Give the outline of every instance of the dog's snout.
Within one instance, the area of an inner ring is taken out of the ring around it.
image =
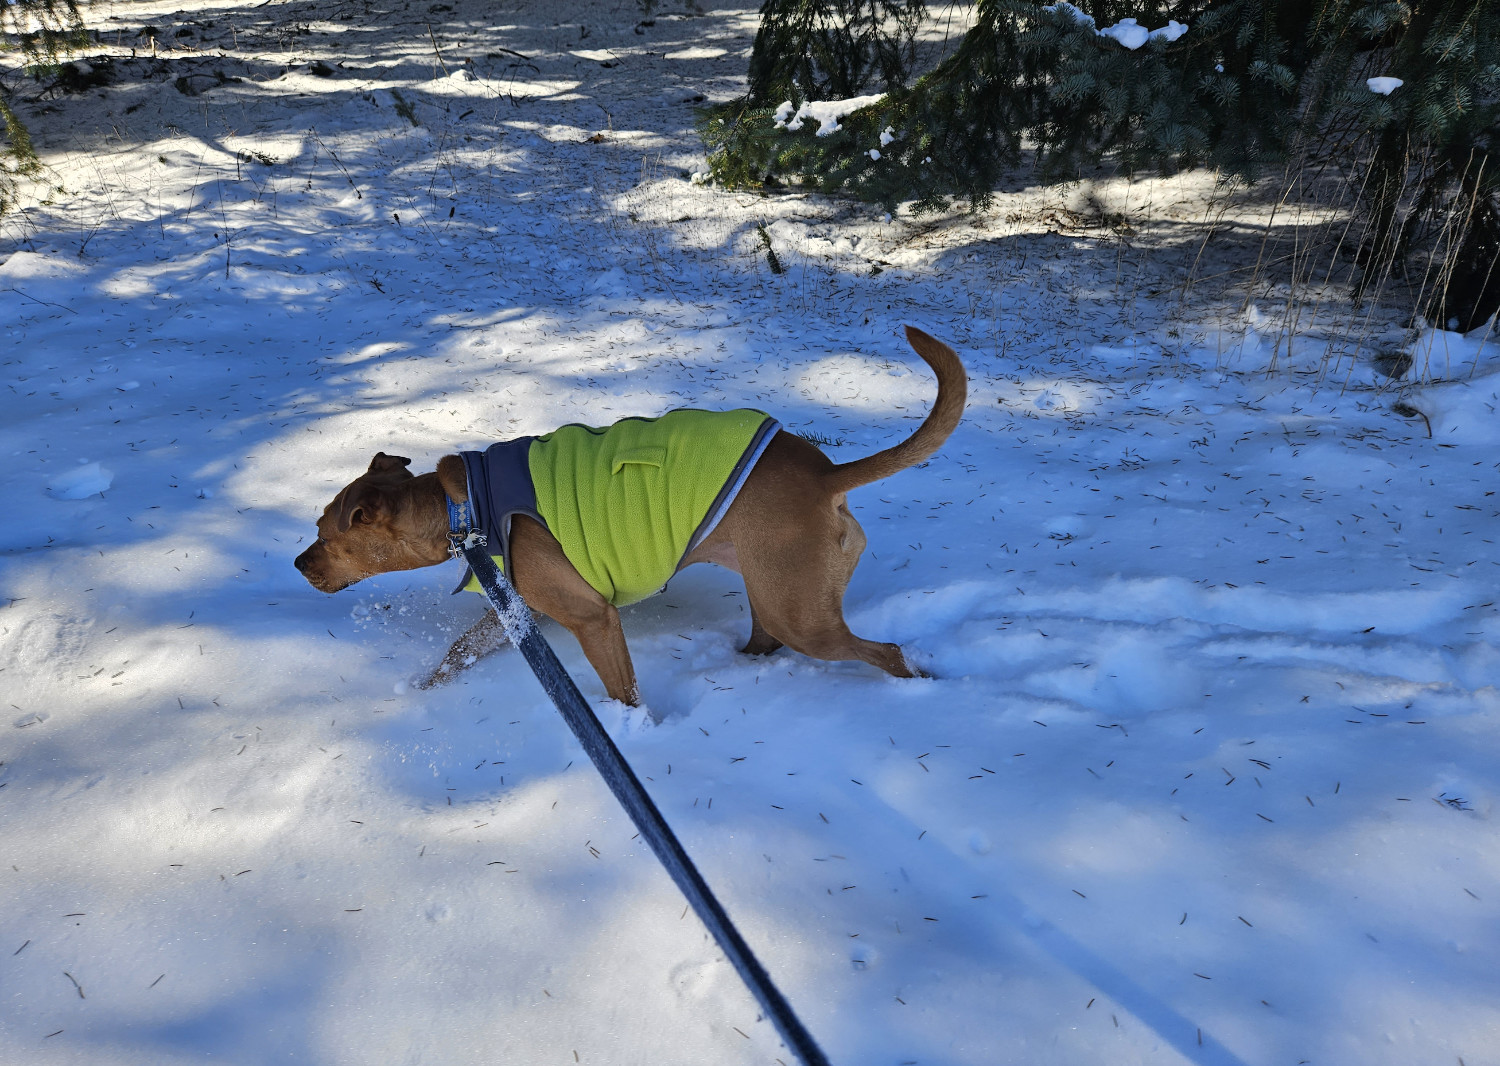
[[[320,540],[293,559],[293,565],[314,588],[326,593],[333,593],[341,590],[359,579],[358,575],[342,581],[335,573],[330,573],[330,561],[326,554],[314,555],[323,544]]]
[[[309,547],[297,556],[294,560],[294,565],[298,571],[306,576],[313,570],[314,566],[313,552],[317,546],[316,544]]]

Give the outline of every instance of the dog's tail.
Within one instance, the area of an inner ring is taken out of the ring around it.
[[[938,394],[931,412],[912,436],[900,444],[852,462],[836,466],[828,475],[838,491],[846,491],[884,478],[924,460],[938,450],[960,421],[967,397],[967,375],[957,355],[950,346],[911,326],[906,326],[906,336],[913,349],[935,372],[938,383]]]

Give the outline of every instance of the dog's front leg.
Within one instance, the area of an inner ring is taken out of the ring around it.
[[[599,608],[585,617],[558,618],[575,636],[588,660],[602,680],[609,698],[631,706],[639,706],[640,692],[621,625],[617,609],[601,599]]]
[[[428,689],[452,680],[458,672],[466,668],[484,656],[498,649],[506,643],[506,637],[495,610],[490,609],[468,630],[454,642],[439,665],[428,675],[416,683],[419,689]]]
[[[610,698],[634,707],[640,703],[640,694],[617,609],[587,582],[567,559],[558,541],[545,527],[525,516],[517,516],[512,527],[511,546],[515,562],[514,586],[530,608],[562,625],[577,639],[590,664],[601,679]]]

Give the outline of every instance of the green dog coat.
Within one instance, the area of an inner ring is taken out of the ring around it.
[[[780,425],[769,415],[751,408],[720,412],[681,408],[656,418],[628,418],[604,428],[568,424],[546,435],[496,443],[483,451],[462,452],[476,528],[484,531],[497,566],[507,570],[511,518],[523,513],[541,522],[558,539],[567,558],[594,589],[616,607],[635,602],[660,590],[692,549],[713,530]],[[460,588],[483,593],[469,573]]]

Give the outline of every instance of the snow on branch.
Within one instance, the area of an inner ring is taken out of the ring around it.
[[[775,112],[775,126],[794,132],[800,130],[806,120],[811,119],[820,123],[816,135],[820,137],[828,136],[841,130],[840,120],[851,113],[879,102],[885,94],[876,94],[837,101],[809,101],[794,110],[794,106],[790,100],[783,102]]]
[[[1114,39],[1126,49],[1137,50],[1151,39],[1163,38],[1169,42],[1175,41],[1188,31],[1187,25],[1170,20],[1166,26],[1150,31],[1138,24],[1136,18],[1123,18],[1115,25],[1102,29],[1096,29],[1097,35]],[[1055,4],[1042,7],[1047,13],[1061,11],[1072,16],[1075,22],[1090,27],[1096,27],[1094,18],[1065,0],[1060,0]]]

